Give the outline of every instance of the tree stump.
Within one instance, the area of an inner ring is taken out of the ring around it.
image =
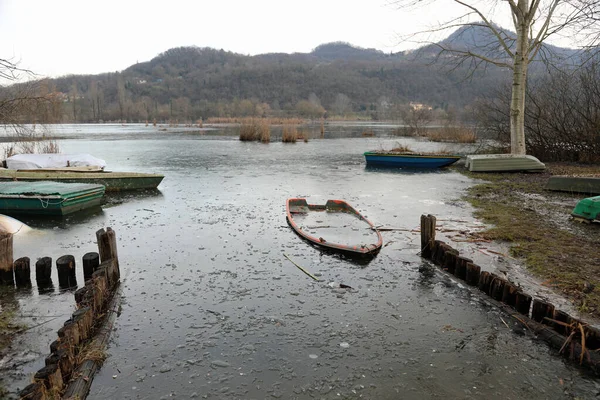
[[[15,282],[18,287],[30,287],[31,285],[30,261],[29,257],[23,257],[18,259],[14,262],[14,266]]]

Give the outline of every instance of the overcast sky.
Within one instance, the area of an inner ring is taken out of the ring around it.
[[[344,41],[360,47],[375,48],[388,52],[402,50],[410,47],[407,43],[399,44],[398,36],[422,29],[435,23],[436,18],[445,18],[451,13],[450,2],[436,2],[433,7],[412,12],[399,10],[387,0],[306,0],[294,2],[283,0],[257,0],[253,1],[225,0],[168,1],[112,0],[95,1],[81,0],[0,0],[0,58],[11,59],[42,76],[59,76],[69,74],[91,74],[120,71],[137,62],[147,61],[169,48],[187,46],[211,47],[251,55],[272,52],[309,52],[318,45],[334,41]]]

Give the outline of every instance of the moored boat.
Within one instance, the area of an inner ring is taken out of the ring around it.
[[[105,191],[104,186],[96,184],[86,184],[50,182],[2,182],[0,186],[0,213],[11,215],[36,215],[57,216],[66,215],[84,209],[101,205]]]
[[[0,169],[0,181],[52,181],[66,183],[78,183],[97,184],[105,186],[107,192],[137,190],[156,189],[164,177],[163,175],[142,173],[98,171],[96,172],[84,172],[72,171],[64,168],[60,170],[37,169],[29,170],[22,170]]]
[[[451,165],[459,160],[462,157],[458,155],[434,154],[402,153],[387,152],[365,152],[364,155],[368,166],[407,168],[418,168],[422,169],[439,168]]]
[[[105,186],[106,192],[137,190],[156,189],[164,177],[163,175],[143,173],[105,171],[106,162],[88,154],[18,154],[5,159],[6,168],[0,168],[0,181],[51,181],[67,183],[75,183],[98,184]]]
[[[298,235],[312,244],[322,248],[339,252],[349,256],[374,256],[380,251],[383,241],[380,233],[371,222],[343,200],[328,200],[325,205],[308,204],[305,198],[289,198],[286,203],[286,218],[288,223]]]

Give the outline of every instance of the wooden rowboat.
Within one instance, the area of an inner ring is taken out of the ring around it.
[[[420,169],[441,168],[452,164],[458,161],[462,157],[457,155],[442,155],[428,154],[381,152],[365,152],[364,155],[368,166],[402,168],[415,168]]]
[[[50,181],[66,183],[76,183],[99,184],[105,186],[107,192],[138,190],[156,189],[164,177],[163,175],[143,173],[122,172],[92,171],[85,169],[70,168],[54,169],[15,170],[0,168],[0,181]]]
[[[102,203],[105,190],[104,186],[95,184],[49,182],[6,182],[0,183],[0,213],[12,215],[33,215],[60,216],[70,214],[77,211],[98,206]]]
[[[318,205],[308,204],[305,198],[290,198],[286,204],[287,222],[298,235],[312,244],[321,248],[342,253],[348,256],[375,256],[381,248],[383,243],[382,236],[372,223],[347,203],[341,200],[328,200],[325,205]]]

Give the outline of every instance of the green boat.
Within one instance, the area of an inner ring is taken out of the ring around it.
[[[112,192],[138,190],[156,189],[164,177],[163,175],[142,173],[120,172],[113,172],[103,171],[91,172],[87,170],[78,170],[75,168],[63,168],[61,169],[42,169],[22,170],[0,169],[0,182],[5,181],[50,181],[66,183],[82,183],[102,185],[106,188],[106,192]]]
[[[595,221],[600,221],[600,195],[595,197],[585,198],[578,203],[571,214],[575,219],[587,222]]]
[[[101,205],[105,191],[104,186],[96,184],[66,183],[47,181],[49,182],[0,182],[0,213],[11,215],[35,215],[58,216],[66,215],[84,209]]]

